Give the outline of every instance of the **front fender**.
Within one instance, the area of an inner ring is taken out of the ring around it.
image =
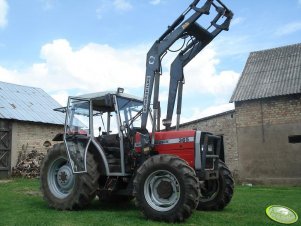
[[[60,133],[56,134],[54,138],[53,137],[52,141],[64,141],[64,134],[63,133]]]

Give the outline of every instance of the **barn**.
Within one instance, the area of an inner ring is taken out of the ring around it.
[[[52,138],[59,132],[63,132],[64,116],[62,113],[53,111],[54,108],[61,107],[54,99],[41,89],[32,87],[22,86],[8,83],[0,82],[0,178],[4,178],[11,175],[11,170],[16,164],[20,152],[29,152],[33,150],[44,152],[53,144]]]
[[[301,43],[292,45],[250,53],[241,76],[230,100],[235,103],[235,110],[182,124],[180,129],[197,129],[210,131],[223,136],[224,146],[225,160],[234,174],[237,180],[248,183],[263,184],[278,184],[301,185],[301,73]]]

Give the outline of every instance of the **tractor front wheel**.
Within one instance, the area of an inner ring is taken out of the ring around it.
[[[219,163],[219,178],[215,180],[211,180],[205,181],[203,186],[201,188],[201,195],[197,209],[200,210],[221,210],[225,208],[230,202],[232,198],[234,189],[234,181],[231,173],[225,163],[220,160]]]
[[[198,180],[193,169],[183,160],[173,155],[158,155],[151,157],[142,164],[137,171],[134,181],[134,194],[136,199],[136,203],[146,217],[153,220],[171,222],[181,222],[190,216],[192,212],[197,206],[200,193]]]
[[[63,210],[67,210],[80,209],[86,207],[95,196],[98,184],[99,173],[97,169],[97,164],[91,152],[87,152],[87,173],[73,174],[72,169],[68,161],[66,150],[64,143],[59,144],[56,144],[51,148],[43,161],[41,168],[41,173],[40,177],[41,183],[41,190],[44,198],[52,208]]]

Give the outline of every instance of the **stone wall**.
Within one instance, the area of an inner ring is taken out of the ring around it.
[[[218,135],[222,135],[224,140],[225,158],[226,163],[234,174],[237,181],[258,184],[280,184],[301,185],[301,143],[288,143],[288,137],[292,135],[301,135],[301,95],[290,95],[256,100],[252,100],[235,103],[235,111],[231,111],[219,114],[182,124],[180,129],[196,129],[211,132]]]
[[[230,111],[215,115],[197,120],[182,124],[181,123],[180,129],[196,129],[202,131],[206,131],[211,132],[216,135],[223,135],[224,147],[225,161],[228,166],[236,178],[238,171],[238,153],[237,148],[236,131],[235,114],[235,110]]]
[[[281,124],[293,123],[301,121],[301,95],[289,95],[291,96],[286,96],[269,98],[260,100],[254,100],[239,102],[235,102],[236,118],[237,126],[240,127],[256,126],[264,124],[264,125]]]
[[[292,144],[288,142],[288,136],[293,135],[301,135],[301,95],[291,95],[289,96],[275,97],[258,100],[254,100],[239,102],[235,102],[236,115],[237,137],[237,147],[239,151],[239,175],[242,181],[264,184],[284,184],[301,185],[301,143]]]
[[[29,151],[35,150],[46,153],[48,149],[56,142],[52,141],[52,140],[57,133],[62,133],[64,130],[64,126],[62,125],[45,124],[41,123],[36,123],[17,121],[12,121],[12,139],[11,162],[12,167],[16,165],[19,152],[24,151],[31,152]]]

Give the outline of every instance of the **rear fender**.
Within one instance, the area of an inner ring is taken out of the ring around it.
[[[94,151],[97,152],[99,158],[97,159],[102,161],[97,162],[102,165],[100,165],[102,170],[101,169],[102,173],[101,171],[102,174],[105,173],[105,175],[109,175],[109,166],[103,149],[96,141],[92,139],[92,143],[91,141],[90,146],[89,148],[93,148]]]
[[[102,173],[106,172],[105,173],[105,175],[108,175],[109,173],[109,168],[107,160],[105,156],[103,148],[92,139],[92,143],[91,141],[88,148],[96,152],[101,159],[101,163]],[[51,140],[54,141],[64,141],[64,133],[59,133],[55,135],[55,137]],[[100,160],[99,158],[98,160]],[[66,143],[65,144],[66,146]],[[67,151],[67,148],[66,149]]]
[[[66,150],[68,155],[69,161],[70,162],[72,167],[73,173],[86,173],[87,165],[87,153],[88,151],[92,153],[96,159],[101,169],[101,174],[104,175],[108,175],[109,173],[109,168],[107,160],[102,147],[94,140],[90,138],[87,144],[86,148],[79,150],[73,150],[77,148],[79,149],[81,148],[78,148],[83,146],[77,143],[76,142],[75,148],[72,148],[72,152],[68,152],[71,150],[68,150],[67,145],[65,140]]]

